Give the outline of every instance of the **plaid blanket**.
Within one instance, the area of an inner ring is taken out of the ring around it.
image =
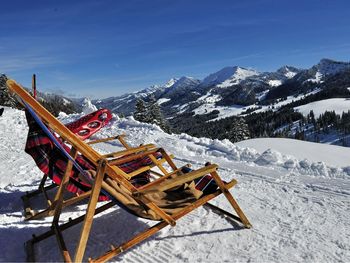
[[[25,152],[32,156],[39,169],[50,177],[55,184],[59,185],[64,175],[68,161],[66,156],[58,149],[27,111],[26,116],[29,128],[25,150]],[[78,195],[83,193],[91,189],[91,185],[85,180],[81,180],[78,169],[73,166],[70,176],[70,180],[67,186],[67,190]],[[127,173],[133,172],[143,166],[153,164],[150,158],[146,156],[123,164],[118,167]],[[148,183],[150,180],[149,172],[145,172],[132,178],[131,182],[134,186],[138,187]],[[76,162],[85,170],[96,170],[95,166],[81,155],[77,155]],[[108,200],[107,196],[100,194],[99,201]],[[63,143],[61,144],[68,153],[71,149]],[[154,154],[157,159],[162,158],[161,153],[156,153]]]
[[[211,175],[205,175],[203,176],[198,178],[194,180],[195,188],[196,189],[200,191],[205,195],[215,192],[217,190],[218,186],[215,181],[212,177]],[[185,174],[191,172],[192,170],[191,168],[184,166],[186,167],[182,167],[181,171]]]

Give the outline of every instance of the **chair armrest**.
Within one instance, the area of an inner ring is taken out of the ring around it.
[[[154,144],[148,144],[133,148],[132,148],[116,152],[103,155],[102,154],[102,158],[107,158],[118,157],[135,153],[141,151],[145,150],[149,150],[156,147]]]
[[[112,165],[118,165],[135,160],[141,158],[142,158],[151,154],[157,153],[156,152],[160,149],[158,148],[154,148],[154,149],[143,151],[139,153],[138,152],[134,154],[131,153],[130,155],[119,157],[121,158],[114,159],[109,161],[109,164]]]
[[[134,193],[135,195],[144,194],[155,192],[162,192],[183,184],[194,180],[195,179],[210,173],[216,171],[218,167],[218,165],[213,164],[208,166],[192,171],[188,173],[173,177],[163,181],[159,182],[159,184],[152,184],[150,187],[144,186],[138,191]]]
[[[117,139],[120,140],[120,138],[122,138],[126,136],[127,135],[123,134],[121,135],[120,135],[109,137],[102,139],[95,140],[87,142],[87,144],[92,145],[90,144],[95,144],[109,141]]]

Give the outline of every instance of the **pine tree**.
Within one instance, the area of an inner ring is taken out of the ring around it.
[[[18,102],[17,101],[8,91],[6,84],[7,79],[8,79],[6,75],[2,74],[1,76],[0,74],[0,105],[6,106],[14,108],[21,108]]]
[[[142,99],[138,99],[135,106],[135,110],[133,115],[136,121],[137,120],[141,122],[145,122],[148,123],[150,119],[149,118],[147,115],[147,108],[144,101]]]
[[[169,126],[164,119],[159,106],[154,96],[151,96],[149,102],[145,103],[142,99],[138,99],[138,100],[135,106],[135,111],[133,115],[135,119],[141,122],[147,123],[154,124],[158,125],[162,130],[169,133],[170,132],[170,128]]]
[[[228,139],[232,142],[236,142],[248,139],[250,138],[250,134],[249,131],[248,126],[243,118],[234,118],[233,121],[228,123],[221,129],[217,126],[216,125],[215,129],[219,134],[216,136],[212,136],[221,139]]]
[[[154,96],[155,95],[151,95],[149,104],[148,105],[148,111],[150,119],[150,123],[156,124],[157,125],[164,131],[168,133],[170,133],[170,128],[168,124],[166,122],[162,114],[159,106]]]

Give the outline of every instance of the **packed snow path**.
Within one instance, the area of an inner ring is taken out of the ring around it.
[[[285,156],[273,150],[268,150],[262,153],[250,148],[241,148],[227,141],[194,138],[187,135],[169,135],[162,132],[158,127],[139,123],[131,119],[121,119],[113,122],[94,138],[100,138],[118,134],[126,133],[132,146],[147,142],[154,142],[176,156],[175,161],[179,164],[191,163],[195,167],[202,166],[207,160],[220,165],[219,174],[225,179],[236,178],[239,184],[231,191],[253,225],[252,229],[243,229],[238,225],[222,218],[210,210],[201,207],[180,220],[174,228],[167,227],[158,234],[113,260],[119,262],[350,262],[350,159],[348,166],[336,167],[332,163],[316,162],[290,156]],[[20,196],[38,186],[41,174],[30,157],[23,151],[27,132],[26,123],[23,112],[6,108],[0,121],[0,261],[25,261],[24,242],[30,239],[32,234],[46,231],[50,225],[51,218],[28,222],[24,221],[22,204]],[[153,223],[145,220],[136,218],[117,207],[106,211],[95,219],[86,255],[93,257],[105,252],[110,243],[117,245]],[[51,238],[36,244],[36,252],[40,261],[61,261],[55,238]],[[80,225],[63,232],[70,249],[74,248],[80,232]],[[82,213],[87,205],[82,204],[65,209],[61,221]],[[103,152],[120,149],[114,142],[97,145],[97,149]],[[212,202],[231,212],[228,202],[220,196]],[[61,119],[66,122],[78,117],[78,115],[62,116]],[[43,205],[38,198],[36,203],[39,207]],[[336,153],[337,146],[330,146]]]

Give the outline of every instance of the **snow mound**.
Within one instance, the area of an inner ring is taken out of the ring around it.
[[[85,114],[88,114],[93,112],[96,111],[97,111],[97,107],[92,103],[90,99],[86,98],[85,97],[82,103],[82,108],[83,108],[82,112]]]

